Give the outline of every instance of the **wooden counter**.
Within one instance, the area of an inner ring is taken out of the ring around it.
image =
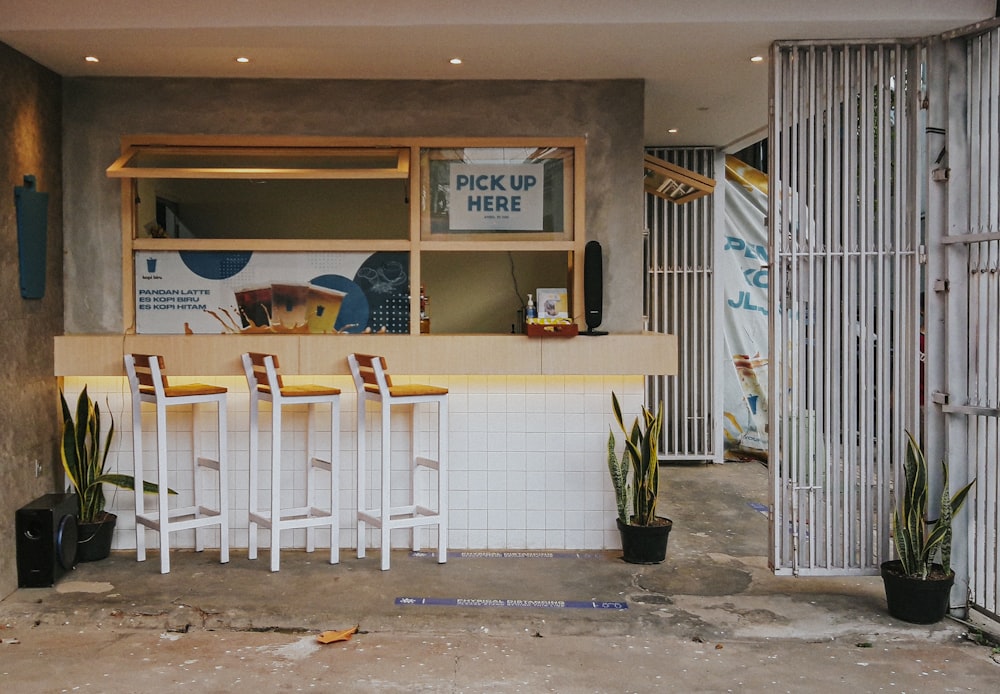
[[[164,355],[169,374],[180,376],[243,375],[239,354],[249,351],[277,353],[285,374],[336,375],[349,374],[346,355],[353,352],[379,354],[387,358],[390,369],[395,374],[432,375],[668,375],[677,373],[677,341],[674,335],[645,333],[565,338],[532,338],[522,335],[292,335],[65,335],[55,337],[54,376],[124,376],[123,355],[127,353],[152,353]]]

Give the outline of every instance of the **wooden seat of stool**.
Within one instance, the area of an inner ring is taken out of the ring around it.
[[[197,383],[177,385],[170,385],[164,386],[163,391],[166,397],[180,397],[221,394],[228,392],[226,387]],[[140,392],[149,395],[154,395],[155,391],[153,387],[149,386],[144,386],[140,388]]]
[[[282,396],[291,398],[300,397],[339,395],[342,391],[338,388],[323,386],[312,384],[304,384],[300,385],[284,385],[280,386],[279,391]],[[270,386],[262,385],[259,388],[261,392],[271,392]]]
[[[448,393],[448,388],[423,384],[404,384],[402,385],[389,385],[388,392],[391,397],[407,397],[420,396],[443,395]],[[379,388],[377,384],[370,385],[366,383],[365,390],[374,393],[379,393]]]

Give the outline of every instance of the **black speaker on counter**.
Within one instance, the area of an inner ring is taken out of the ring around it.
[[[77,495],[68,493],[46,494],[17,510],[15,519],[18,587],[46,587],[54,585],[56,581],[75,566],[77,558]]]
[[[603,317],[603,280],[602,249],[599,242],[593,240],[586,243],[584,255],[584,292],[585,320],[587,327],[587,331],[579,334],[592,336],[607,335],[607,331],[597,331],[596,328],[601,324]]]

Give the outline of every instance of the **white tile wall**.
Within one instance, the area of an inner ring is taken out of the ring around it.
[[[450,504],[449,545],[454,549],[512,550],[517,549],[615,549],[621,547],[615,524],[616,508],[606,466],[607,431],[613,423],[609,394],[615,390],[629,419],[640,409],[644,385],[641,377],[428,376],[411,380],[449,387]],[[248,546],[248,394],[243,377],[200,379],[227,387],[231,547]],[[286,382],[321,382],[342,388],[339,492],[342,546],[354,547],[356,535],[356,398],[349,377],[311,378],[287,377]],[[74,400],[84,385],[103,410],[110,406],[117,431],[109,458],[110,470],[133,474],[131,399],[126,379],[100,378],[65,378],[65,393]],[[306,418],[304,408],[286,409],[284,414],[283,495],[287,504],[300,505],[304,499]],[[170,501],[179,505],[190,504],[191,480],[177,471],[190,469],[192,442],[190,411],[171,407],[168,426],[170,485],[180,493]],[[105,485],[109,511],[119,514],[114,548],[135,548],[133,493]],[[408,415],[393,412],[393,469],[405,470],[410,444]],[[261,431],[261,504],[266,507],[269,495],[270,416],[262,402]],[[155,480],[155,450],[153,409],[144,405],[144,460],[147,479]],[[195,431],[210,451],[215,451],[215,413],[207,409],[201,411]],[[419,446],[433,445],[437,410],[428,406],[419,412]],[[377,452],[379,443],[378,419],[373,408],[369,413],[369,453]],[[329,416],[322,409],[317,418],[320,444],[330,446]],[[304,530],[286,532],[282,546],[305,547]],[[405,499],[408,481],[405,472],[393,484],[393,499]],[[193,530],[170,538],[172,546],[194,547]],[[374,457],[368,461],[369,486],[375,488],[379,479]],[[422,546],[433,547],[436,538],[432,529],[423,528]],[[219,546],[218,530],[210,528],[205,536],[207,547]],[[393,537],[393,546],[408,547],[407,532],[399,530]],[[329,536],[317,531],[317,546],[328,546]],[[148,531],[147,546],[155,547],[156,533]],[[369,530],[368,546],[378,545],[373,531]],[[260,543],[268,543],[268,531],[260,530]],[[176,385],[197,379],[171,378]],[[329,476],[319,475],[320,484],[329,485]]]

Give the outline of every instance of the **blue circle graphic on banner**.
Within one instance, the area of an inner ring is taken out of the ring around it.
[[[356,274],[354,280],[363,290],[367,298],[371,313],[370,325],[373,332],[384,330],[388,332],[409,333],[409,254],[404,252],[375,252],[361,265]]]
[[[312,284],[329,289],[337,290],[346,294],[343,300],[334,328],[337,332],[361,333],[368,327],[370,311],[368,300],[363,290],[353,281],[343,276],[334,274],[328,274],[316,277],[311,280]]]
[[[203,278],[213,280],[224,280],[232,277],[244,269],[250,261],[253,252],[180,251],[179,254],[182,261],[192,272]]]

